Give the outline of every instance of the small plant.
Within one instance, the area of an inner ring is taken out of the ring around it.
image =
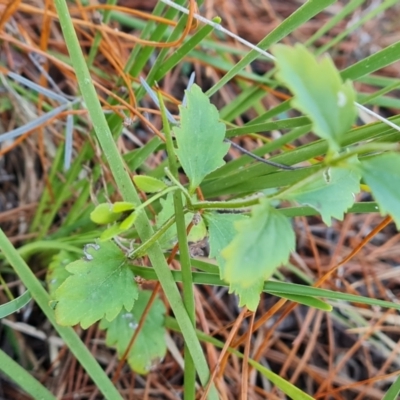
[[[167,109],[166,97],[151,88],[190,53],[202,60],[198,47],[213,29],[224,31],[216,18],[187,38],[195,11],[195,1],[190,1],[190,9],[170,31],[144,81],[141,77],[152,53],[152,46],[163,41],[176,12],[172,7],[166,14],[167,24],[162,24],[163,6],[160,1],[154,12],[160,25],[154,29],[150,20],[130,57],[123,72],[119,60],[115,60],[119,77],[112,85],[124,87],[129,101],[111,95],[106,110],[114,110],[106,117],[88,70],[97,71],[93,64],[97,52],[114,54],[107,35],[121,34],[105,27],[109,17],[107,5],[104,20],[96,23],[105,36],[98,31],[88,56],[83,56],[65,0],[56,0],[55,5],[82,96],[73,100],[59,95],[52,97],[63,105],[45,115],[72,109],[79,103],[86,105],[94,130],[75,158],[71,159],[73,113],[67,116],[65,150],[59,148],[50,175],[56,199],[50,190],[45,191],[31,227],[38,239],[16,251],[0,229],[0,244],[4,255],[29,291],[0,308],[0,317],[21,309],[32,297],[105,397],[112,400],[122,398],[113,384],[125,360],[137,374],[147,374],[163,360],[167,352],[166,330],[178,331],[184,339],[184,399],[195,399],[197,379],[202,387],[202,399],[219,399],[215,376],[227,353],[236,354],[290,398],[301,400],[312,397],[254,359],[236,349],[247,340],[245,335],[227,344],[196,329],[195,284],[228,287],[230,294],[238,296],[243,315],[255,316],[263,292],[278,297],[281,305],[287,300],[333,314],[340,302],[366,304],[400,310],[398,303],[318,288],[339,264],[314,283],[304,279],[304,285],[286,282],[278,268],[284,267],[302,276],[288,261],[296,248],[295,217],[315,215],[330,227],[333,219],[342,220],[347,213],[377,212],[386,217],[376,232],[391,221],[400,229],[400,165],[398,117],[373,124],[357,126],[362,97],[355,89],[352,82],[400,58],[400,47],[397,43],[339,73],[328,55],[318,57],[304,45],[286,46],[276,43],[331,4],[332,0],[307,2],[240,60],[206,93],[190,79],[176,119]],[[104,334],[106,346],[115,347],[120,363],[111,382],[72,328],[79,323],[85,330],[97,322]],[[275,69],[261,77],[251,74],[252,81],[232,103],[218,111],[209,98],[233,77],[249,78],[245,69],[259,53],[275,62]],[[133,121],[132,115],[142,119],[156,135],[142,147],[122,156],[114,143],[123,126]],[[226,161],[230,146],[240,147],[229,139],[243,135],[253,135],[275,129],[285,131],[279,139],[264,142],[263,146],[234,160]],[[162,118],[162,129],[159,133],[136,108],[146,92],[158,107]],[[47,293],[22,259],[34,253],[45,253]],[[257,100],[266,94],[257,83],[290,93],[287,100],[267,111]],[[214,370],[210,371],[201,342],[223,349]],[[26,381],[39,398],[54,399],[51,394],[20,367]],[[48,232],[63,202],[73,203],[57,232]],[[93,165],[91,180],[104,182],[95,197],[81,167],[87,161]],[[167,156],[160,167],[149,169],[143,161],[160,149]],[[259,114],[243,126],[233,124],[234,119],[253,107]],[[297,147],[291,144],[311,131],[318,139]],[[396,379],[384,400],[392,400],[397,396],[400,379]],[[207,258],[197,259],[198,243],[208,242]],[[97,160],[106,161],[114,181],[103,179],[103,167]],[[356,202],[360,190],[370,193],[374,201]],[[0,364],[13,366],[19,376],[18,367],[0,351]],[[90,144],[96,138],[102,154],[95,159]],[[36,87],[41,95],[52,95],[50,89]],[[179,260],[180,270],[171,270],[170,263]],[[66,172],[62,183],[56,178],[63,167]],[[341,262],[348,260],[360,249],[361,244]],[[156,281],[153,291],[148,290],[147,281]],[[265,155],[278,150],[279,154],[264,160]],[[28,126],[33,129],[41,124],[39,119]],[[179,51],[167,52],[179,43]],[[115,98],[126,108],[117,108]],[[268,320],[261,316],[258,326]],[[270,47],[272,55],[261,49]],[[288,117],[292,109],[298,116]],[[100,48],[102,39],[108,46]],[[70,198],[70,191],[78,194]]]
[[[112,332],[129,330],[130,320],[125,316],[134,314],[137,320],[144,308],[131,266],[139,258],[147,255],[147,250],[157,242],[166,251],[179,241],[176,220],[183,217],[185,229],[191,228],[188,241],[202,240],[207,235],[210,245],[210,257],[216,259],[220,277],[240,299],[240,304],[253,311],[257,309],[261,292],[278,267],[287,263],[291,252],[295,247],[295,233],[282,205],[287,204],[310,206],[318,212],[326,224],[330,226],[332,218],[342,219],[346,212],[355,203],[355,196],[360,190],[360,179],[370,186],[383,216],[389,213],[400,227],[400,213],[397,204],[400,194],[400,188],[393,188],[391,182],[399,177],[400,155],[395,151],[398,146],[388,143],[372,143],[343,146],[344,138],[351,135],[356,116],[355,92],[349,79],[344,83],[329,57],[323,57],[320,62],[302,46],[290,47],[279,45],[273,49],[277,62],[277,79],[293,93],[292,105],[308,117],[315,133],[327,142],[328,150],[324,160],[311,166],[300,166],[288,174],[301,170],[302,176],[290,185],[279,186],[271,193],[256,193],[226,201],[198,201],[195,194],[209,174],[222,167],[230,144],[225,143],[226,128],[219,118],[218,112],[198,86],[194,84],[186,92],[186,106],[180,106],[180,123],[172,126],[172,133],[162,105],[164,124],[170,167],[162,181],[149,176],[135,176],[134,181],[137,188],[153,195],[137,208],[132,202],[100,203],[91,214],[92,221],[101,224],[113,224],[100,235],[100,241],[86,250],[86,258],[73,262],[65,267],[70,274],[54,293],[56,319],[62,325],[73,325],[80,323],[84,329],[100,319],[102,328],[108,330],[107,342],[116,345],[119,355],[123,354],[128,342],[129,335],[117,335]],[[156,219],[157,231],[144,243],[130,243],[130,249],[121,249],[109,237],[128,236],[138,215],[146,212],[145,206],[159,202],[161,207]],[[138,372],[146,372],[144,365],[152,365],[153,361],[164,356],[166,349],[161,345],[147,352],[140,365],[128,358],[131,366]],[[160,323],[151,333],[161,337],[155,338],[143,331],[143,342],[161,343],[163,327]],[[183,169],[189,182],[186,188],[179,181],[176,160]],[[157,316],[155,309],[147,316],[151,321]],[[174,208],[181,208],[181,215],[174,215]],[[303,302],[309,303],[305,286]],[[120,216],[127,212],[131,213],[118,222]],[[200,211],[195,226],[191,222]],[[330,310],[330,306],[322,304],[322,308]],[[164,311],[158,306],[159,313]],[[131,354],[136,355],[133,347]]]

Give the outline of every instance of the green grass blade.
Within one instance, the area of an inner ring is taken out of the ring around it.
[[[378,70],[399,60],[400,60],[400,41],[399,41],[387,47],[368,57],[363,59],[349,67],[341,71],[340,73],[343,80],[349,79],[351,80],[355,80]]]
[[[151,55],[155,49],[154,47],[138,45],[136,49],[132,52],[127,63],[126,67],[129,71],[130,75],[137,77],[143,70]],[[149,39],[149,40],[154,41],[159,41],[162,39],[165,32],[168,28],[168,26],[164,24],[159,24],[154,30]],[[178,13],[177,9],[171,8],[166,11],[164,18],[166,19],[173,20]],[[166,5],[159,1],[154,10],[153,14],[160,16]],[[149,21],[147,26],[144,29],[141,36],[142,38],[149,33],[150,33],[154,26],[154,21]],[[184,0],[177,0],[176,3],[180,5],[184,4]]]
[[[175,52],[160,65],[155,74],[154,79],[156,82],[162,79],[168,71],[169,71],[180,62],[181,62],[186,55],[193,49],[207,36],[212,32],[213,28],[212,26],[207,25],[203,27],[192,37],[175,51]]]
[[[300,179],[304,179],[307,175],[313,173],[315,166],[291,171],[282,171],[276,172],[276,168],[260,163],[254,163],[249,166],[239,169],[227,176],[223,176],[219,179],[209,180],[205,180],[201,187],[205,198],[217,197],[223,195],[234,195],[239,196],[269,188],[280,187],[293,184]],[[375,123],[353,129],[344,137],[342,146],[345,147],[354,145],[360,141],[371,139],[387,142],[394,142],[400,140],[400,133],[382,123]],[[271,158],[272,161],[287,165],[294,165],[301,162],[313,159],[326,153],[327,149],[327,144],[324,140],[319,140],[302,146],[283,154]],[[399,123],[400,117],[396,116],[389,120],[394,123]]]
[[[87,58],[87,64],[89,68],[91,67],[97,54],[102,38],[102,34],[98,31],[97,30]],[[105,25],[108,23],[111,17],[111,11],[110,9],[106,9],[102,15],[102,24]],[[106,4],[109,5],[115,5],[117,2],[117,0],[107,0]]]
[[[389,389],[386,393],[382,400],[397,400],[400,393],[400,375],[390,387]]]
[[[3,318],[9,315],[14,313],[23,307],[31,300],[31,296],[28,290],[24,294],[7,303],[0,306],[0,318]]]
[[[257,46],[262,49],[267,49],[272,45],[278,42],[321,11],[331,4],[335,2],[335,0],[309,0],[299,8],[261,41],[259,42]],[[238,73],[258,57],[259,53],[255,50],[252,50],[240,61],[218,82],[214,86],[208,90],[206,94],[210,96],[214,94]]]
[[[343,39],[352,32],[373,18],[381,13],[385,10],[398,2],[398,0],[385,0],[384,2],[371,9],[371,11],[358,20],[346,29],[342,30],[339,34],[335,35],[334,38],[327,43],[316,50],[315,52],[316,56],[325,52]]]
[[[226,137],[231,137],[253,133],[277,130],[297,128],[308,125],[310,125],[310,120],[306,117],[296,117],[294,118],[286,119],[275,121],[271,121],[255,124],[249,126],[247,125],[240,127],[228,129],[226,133]]]
[[[313,398],[301,390],[296,387],[286,380],[260,364],[253,360],[249,358],[249,364],[253,366],[257,370],[267,378],[277,387],[281,390],[287,395],[291,398],[295,400],[313,400]]]
[[[323,26],[307,40],[304,44],[305,46],[309,46],[313,43],[320,38],[331,29],[334,27],[348,15],[354,11],[358,7],[366,0],[352,0],[343,6],[344,7],[336,14]]]
[[[160,148],[163,144],[160,138],[155,136],[147,142],[144,146],[139,149],[126,154],[124,158],[130,169],[130,170],[134,171],[140,168],[144,163],[146,159]]]
[[[355,295],[323,289],[313,287],[309,286],[283,282],[268,281],[265,282],[263,291],[267,293],[275,294],[278,296],[285,294],[300,296],[320,297],[332,300],[339,300],[353,302],[378,306],[400,310],[400,304],[394,303],[387,301]],[[221,286],[228,286],[227,283],[220,279],[219,274],[197,272],[193,272],[193,282],[199,284]],[[146,279],[152,280],[156,279],[156,274],[151,268],[136,266],[131,266],[134,273]],[[180,271],[173,271],[173,275],[176,282],[181,282],[182,276]]]
[[[0,348],[0,370],[3,374],[7,376],[19,386],[28,394],[35,399],[48,400],[56,400],[56,397],[37,380],[2,350]]]
[[[273,294],[277,296],[291,301],[294,302],[305,305],[308,307],[315,308],[324,311],[328,311],[329,313],[332,309],[332,306],[329,304],[321,300],[314,297],[298,295],[289,294],[285,293],[273,292]]]
[[[156,60],[155,60],[154,64],[148,74],[146,79],[147,83],[151,86],[155,83],[155,76],[163,64],[167,55],[170,50],[169,48],[162,48],[159,53]],[[184,30],[187,23],[187,16],[183,15],[174,29],[168,38],[167,42],[172,42],[178,39],[182,34]],[[136,93],[136,98],[141,99],[146,92],[146,90],[142,84],[138,89]]]

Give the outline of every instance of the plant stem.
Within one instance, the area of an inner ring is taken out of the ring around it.
[[[261,197],[259,196],[252,196],[252,198],[227,201],[205,201],[193,203],[190,207],[188,207],[190,211],[194,211],[204,209],[218,209],[222,210],[227,209],[236,209],[247,208],[258,204]]]
[[[167,167],[165,167],[164,170],[166,174],[171,180],[174,183],[180,188],[182,192],[185,196],[187,200],[188,204],[191,204],[191,199],[189,193],[185,187],[179,182],[178,178],[175,177]]]
[[[160,227],[153,236],[150,237],[147,241],[143,243],[138,247],[131,253],[127,254],[129,258],[139,258],[145,255],[150,247],[154,245],[161,237],[175,222],[175,216],[173,216]]]
[[[144,202],[137,207],[134,211],[135,212],[137,212],[145,208],[149,205],[153,203],[153,202],[161,197],[162,197],[170,192],[174,191],[181,188],[175,186],[171,186],[158,193],[154,195]]]
[[[186,225],[184,213],[184,207],[181,192],[174,192],[174,204],[177,232],[179,245],[181,269],[182,271],[183,295],[183,301],[193,326],[195,326],[195,304],[193,286],[191,263],[187,237]],[[163,127],[166,140],[166,146],[168,154],[169,168],[173,179],[179,182],[178,168],[175,151],[169,124],[166,114],[165,106],[160,94],[158,94],[163,123]],[[187,344],[185,341],[184,358],[185,362],[184,375],[184,399],[195,400],[195,389],[196,373],[194,364]]]

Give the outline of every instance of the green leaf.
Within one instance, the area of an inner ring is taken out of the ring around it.
[[[149,193],[153,193],[158,192],[167,188],[166,184],[160,180],[150,176],[141,175],[137,175],[133,177],[134,182],[137,187],[144,192]]]
[[[99,204],[92,212],[90,215],[91,220],[96,223],[102,225],[114,222],[121,217],[121,213],[135,209],[134,203],[121,201],[122,202],[115,202],[114,204],[106,203]]]
[[[46,276],[46,281],[48,289],[50,296],[53,296],[54,293],[58,288],[71,274],[67,271],[65,267],[72,262],[76,260],[76,255],[71,254],[63,250],[62,250],[53,257],[51,263],[49,264]]]
[[[390,152],[369,159],[361,162],[361,168],[364,181],[366,182],[371,189],[375,199],[378,204],[381,215],[390,214],[395,222],[398,230],[400,230],[400,154],[396,153]]]
[[[230,291],[239,294],[241,305],[246,305],[250,310],[255,310],[259,300],[259,296],[262,290],[264,281],[268,279],[280,265],[288,262],[290,253],[295,247],[295,236],[292,228],[287,218],[270,206],[269,202],[265,200],[260,200],[260,204],[253,208],[251,218],[237,222],[235,226],[238,233],[230,244],[221,252],[226,261],[224,272],[222,278],[230,284]]]
[[[222,280],[225,273],[225,260],[221,253],[221,251],[230,244],[236,235],[235,223],[241,221],[246,220],[248,217],[242,214],[206,212],[204,215],[209,231],[209,243],[210,247],[209,258],[216,258],[220,271],[220,275]]]
[[[240,282],[236,282],[230,283],[229,289],[229,293],[234,293],[238,294],[239,298],[239,306],[241,307],[246,306],[250,310],[255,311],[259,305],[260,299],[260,295],[262,291],[265,282],[261,279],[257,280],[259,281],[254,282],[249,286],[243,286]]]
[[[185,216],[186,227],[192,220],[196,220],[189,233],[187,239],[188,237],[188,242],[192,242],[195,243],[200,241],[204,239],[207,235],[207,229],[204,220],[200,214],[196,214],[196,216],[192,213],[188,213]]]
[[[101,204],[100,204],[91,212],[90,217],[93,222],[102,225],[114,222],[115,221],[120,217],[120,215],[113,212],[112,205],[108,203],[103,203]]]
[[[356,169],[352,169],[337,167],[332,167],[311,175],[278,195],[279,199],[294,200],[301,204],[311,206],[320,213],[323,220],[326,225],[331,226],[331,217],[342,220],[346,211],[355,203],[355,194],[360,191],[360,174]]]
[[[309,117],[313,124],[313,131],[322,138],[327,140],[330,148],[335,151],[339,150],[342,136],[350,129],[356,118],[357,114],[355,104],[356,96],[351,82],[347,81],[343,83],[339,73],[330,57],[326,54],[319,63],[314,55],[301,44],[297,44],[294,48],[282,45],[273,46],[273,52],[277,59],[276,64],[278,68],[277,79],[284,83],[294,95],[292,105]]]
[[[200,185],[205,176],[225,164],[223,158],[226,154],[229,148],[229,144],[223,142],[225,135],[225,125],[219,121],[219,115],[217,109],[210,102],[208,98],[195,83],[186,93],[187,106],[180,106],[181,126],[174,129],[177,145],[176,153],[183,169],[189,178],[189,192],[193,193],[196,188]]]
[[[84,329],[104,317],[111,322],[123,308],[130,312],[138,295],[138,288],[123,252],[113,242],[104,242],[96,245],[86,245],[85,258],[71,263],[65,268],[71,274],[55,292],[54,297],[57,302],[55,313],[57,322],[61,325],[75,325],[79,322]]]
[[[135,341],[128,355],[128,363],[135,372],[142,374],[146,374],[157,364],[163,359],[166,353],[165,331],[164,324],[165,307],[163,303],[160,299],[156,299],[152,305],[146,317],[144,324]],[[149,300],[151,295],[151,291],[140,291],[139,296],[134,305],[133,309],[129,312],[122,310],[116,318],[110,322],[105,319],[101,320],[100,329],[107,329],[106,342],[107,346],[115,346],[119,357],[121,358],[125,351],[138,325],[138,323]]]
[[[138,214],[137,212],[134,212],[132,213],[120,223],[119,227],[121,232],[124,231],[129,230],[133,225],[137,218]]]
[[[159,230],[164,223],[174,214],[173,194],[169,193],[165,199],[160,199],[160,203],[162,208],[156,217],[156,230]],[[165,249],[171,248],[177,239],[177,235],[176,224],[172,225],[159,240],[159,243],[162,248]]]
[[[124,230],[120,228],[120,224],[117,223],[104,230],[100,236],[99,241],[101,242],[105,242],[110,240],[114,237],[124,232]]]
[[[135,205],[132,203],[130,202],[121,201],[113,203],[111,208],[113,213],[122,213],[126,211],[134,210],[135,209]]]

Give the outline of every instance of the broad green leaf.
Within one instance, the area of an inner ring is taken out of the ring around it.
[[[364,181],[366,182],[371,189],[375,199],[378,204],[381,215],[390,214],[395,222],[398,230],[400,230],[400,154],[391,152],[380,155],[361,162],[361,168]]]
[[[165,307],[163,303],[160,299],[156,299],[145,318],[144,324],[133,346],[128,355],[128,363],[135,372],[142,374],[146,374],[157,364],[163,359],[166,353],[165,331],[164,324]],[[133,309],[129,312],[122,310],[116,318],[111,322],[105,319],[101,320],[100,329],[107,329],[106,342],[107,346],[115,346],[119,357],[123,355],[138,325],[140,319],[151,295],[151,291],[140,291],[139,296],[135,302]]]
[[[251,217],[235,224],[237,234],[229,245],[221,252],[226,261],[224,272],[222,278],[230,284],[231,291],[235,291],[241,298],[241,304],[245,304],[250,310],[255,310],[265,280],[269,278],[279,266],[288,262],[290,253],[295,247],[295,236],[289,220],[278,211],[270,206],[269,201],[261,200],[259,205],[253,207]]]
[[[123,252],[112,242],[104,242],[99,244],[86,246],[84,258],[71,263],[66,268],[70,275],[54,293],[54,298],[57,302],[55,310],[56,319],[59,324],[71,326],[79,323],[85,329],[104,317],[110,321],[114,319],[124,307],[128,312],[132,309],[134,302],[138,296],[138,288]]]
[[[242,214],[224,213],[219,213],[213,212],[211,213],[205,213],[204,217],[208,226],[210,251],[209,256],[211,258],[216,258],[219,267],[221,279],[223,279],[225,268],[225,260],[221,253],[221,251],[231,243],[236,234],[235,223],[247,219],[248,217]]]
[[[107,203],[103,203],[101,204],[100,204],[91,212],[90,217],[93,222],[97,224],[102,225],[114,222],[115,221],[120,217],[120,214],[113,212],[112,205],[112,204]]]
[[[76,260],[76,255],[73,255],[63,250],[62,250],[53,257],[51,263],[49,264],[46,276],[46,281],[49,293],[51,297],[58,288],[71,274],[66,270],[66,266],[72,262]]]
[[[223,158],[226,154],[230,145],[224,142],[226,128],[224,124],[219,121],[219,115],[217,109],[210,102],[208,98],[195,83],[186,93],[187,106],[180,106],[181,126],[174,129],[177,145],[176,153],[183,168],[189,179],[189,192],[193,193],[196,188],[200,185],[205,176],[225,164]]]
[[[153,193],[158,192],[168,187],[167,186],[166,184],[160,180],[150,176],[141,175],[137,175],[133,177],[134,182],[137,187],[144,192],[149,193]]]
[[[360,191],[360,175],[357,170],[338,167],[333,167],[326,170],[320,171],[317,175],[313,174],[292,187],[280,193],[278,198],[289,200],[294,200],[301,204],[311,206],[320,213],[325,224],[331,226],[331,218],[342,220],[346,211],[355,203],[355,194]]]
[[[160,202],[162,206],[162,209],[156,218],[156,228],[158,229],[167,221],[171,218],[174,213],[173,193],[169,193],[165,199],[161,199]],[[172,248],[177,241],[177,235],[176,224],[170,227],[160,239],[159,243],[163,249],[168,249]],[[188,236],[188,242],[197,242],[203,239],[207,234],[207,230],[205,226],[203,218],[200,217],[200,220],[198,224],[193,226]],[[193,220],[194,214],[192,213],[185,213],[185,221],[187,227],[192,220]],[[182,194],[183,201],[186,202],[184,197]]]
[[[313,131],[319,136],[327,140],[330,148],[335,151],[339,150],[342,138],[354,123],[357,115],[355,104],[356,96],[351,82],[347,81],[343,83],[339,73],[330,57],[326,55],[318,62],[314,55],[301,44],[297,44],[294,48],[282,45],[273,46],[273,52],[277,59],[276,64],[278,68],[277,79],[284,83],[294,95],[292,105],[309,117],[313,125]]]

